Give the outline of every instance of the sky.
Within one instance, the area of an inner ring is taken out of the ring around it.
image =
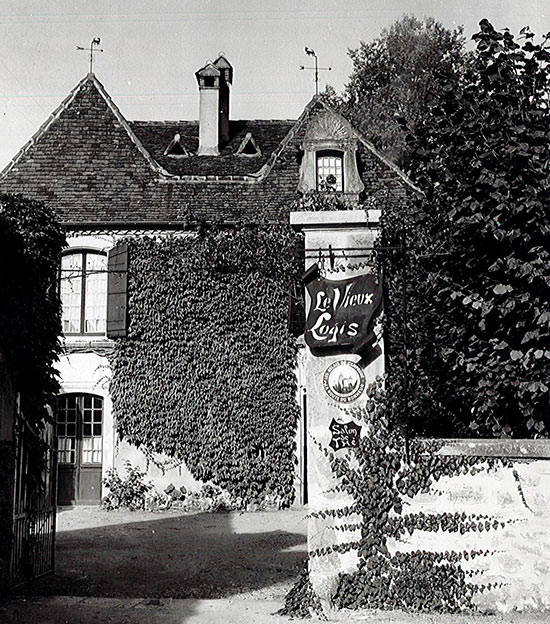
[[[321,72],[321,90],[327,82],[340,91],[346,83],[352,67],[346,51],[378,36],[381,30],[405,14],[433,17],[449,28],[463,25],[468,39],[476,31],[480,20],[487,17],[497,29],[507,27],[515,33],[528,24],[537,35],[550,32],[550,4],[547,0],[185,0],[0,0],[0,168],[4,167],[88,71],[89,56],[75,47],[89,47],[92,38],[100,37],[102,52],[95,55],[94,72],[128,120],[163,120],[196,119],[198,115],[198,94],[194,72],[223,51],[235,69],[231,97],[231,119],[280,119],[297,117],[315,92],[312,71],[300,71],[299,66],[313,64],[303,51],[306,45],[318,54],[320,66],[333,69]]]

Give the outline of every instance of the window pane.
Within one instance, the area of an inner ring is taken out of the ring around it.
[[[85,407],[82,412],[83,422],[82,463],[101,463],[102,459],[102,417],[103,399],[96,397],[85,397],[84,402]]]
[[[73,438],[58,436],[58,459],[59,463],[66,464],[75,464],[75,452],[76,440]]]
[[[81,318],[82,292],[82,254],[70,254],[62,257],[61,266],[60,292],[62,305],[62,320],[64,333],[78,333],[82,330],[80,326]]]
[[[82,442],[82,463],[101,463],[102,459],[102,437],[94,437],[92,438],[84,438]]]
[[[317,156],[317,190],[326,190],[343,191],[343,174],[342,157],[335,154],[326,154]]]
[[[58,459],[60,463],[69,464],[74,464],[76,458],[75,454],[76,444],[77,423],[76,396],[66,396],[58,398],[57,418],[58,428],[57,426],[58,446]]]
[[[107,285],[107,256],[96,254],[87,254],[86,261],[86,286],[85,315],[85,333],[105,333],[106,319]]]

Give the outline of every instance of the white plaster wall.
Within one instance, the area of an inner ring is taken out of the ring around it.
[[[407,534],[399,541],[392,540],[388,545],[391,553],[424,550],[435,552],[473,550],[490,550],[489,555],[461,562],[462,569],[475,573],[469,581],[479,585],[498,585],[475,595],[474,601],[482,611],[498,611],[550,609],[550,460],[536,460],[526,462],[514,462],[514,468],[503,467],[484,472],[442,478],[432,486],[429,492],[404,501],[403,514],[422,512],[426,514],[461,513],[490,516],[490,521],[504,522],[506,527],[472,532],[414,531],[412,535]],[[514,470],[517,474],[525,500],[521,496]]]
[[[126,473],[124,464],[127,460],[134,466],[139,466],[146,474],[146,481],[151,481],[157,490],[162,492],[170,483],[179,488],[183,485],[187,490],[198,491],[202,484],[193,477],[183,461],[168,457],[167,455],[156,453],[149,457],[140,449],[123,440],[118,442],[115,453],[114,466],[122,477]]]
[[[105,253],[115,245],[115,237],[111,235],[97,235],[95,236],[87,235],[69,236],[67,239],[67,243],[69,248],[91,249]]]

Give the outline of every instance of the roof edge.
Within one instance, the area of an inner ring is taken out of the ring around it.
[[[125,130],[131,140],[145,159],[153,171],[167,177],[172,177],[172,175],[156,162],[137,136],[132,129],[129,124],[116,105],[104,87],[94,74],[90,74],[89,77],[93,82],[98,91],[105,101],[107,105]]]
[[[90,73],[81,79],[68,95],[39,127],[39,128],[31,137],[20,149],[0,173],[0,179],[3,179],[28,150],[44,135],[55,120],[57,120],[61,113],[68,108],[82,87],[90,78]]]
[[[272,168],[281,152],[285,149],[306,120],[315,106],[319,104],[332,114],[342,121],[346,126],[365,146],[370,151],[391,170],[402,179],[402,180],[411,190],[420,195],[424,195],[423,191],[417,186],[412,181],[400,168],[383,154],[367,139],[344,117],[324,101],[320,95],[315,95],[310,100],[293,126],[288,133],[283,139],[278,147],[256,175],[258,181],[266,177]]]
[[[412,181],[402,169],[388,158],[379,150],[359,131],[343,116],[332,108],[330,105],[323,101],[322,97],[317,95],[313,97],[311,102],[319,103],[328,111],[338,117],[359,140],[380,160],[395,173],[417,194],[424,195],[424,192],[416,185]]]
[[[46,120],[9,162],[0,173],[0,180],[4,178],[22,158],[32,146],[44,136],[51,126],[72,103],[77,95],[85,84],[91,81],[117,120],[125,130],[131,140],[150,166],[153,171],[167,177],[172,177],[170,173],[168,172],[156,162],[145,148],[128,123],[101,83],[93,73],[88,73],[85,77],[81,79],[68,95],[49,116]]]

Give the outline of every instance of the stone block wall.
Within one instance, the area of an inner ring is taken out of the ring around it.
[[[478,458],[472,469],[452,476],[443,476],[430,484],[429,491],[420,493],[413,497],[403,497],[403,513],[423,518],[441,517],[445,514],[460,514],[461,522],[444,528],[441,524],[425,522],[423,528],[419,527],[387,542],[390,553],[424,551],[439,553],[458,553],[459,564],[466,574],[466,580],[477,588],[473,595],[473,604],[483,612],[502,611],[550,610],[550,441],[495,441],[450,441],[437,451],[440,456]]]

